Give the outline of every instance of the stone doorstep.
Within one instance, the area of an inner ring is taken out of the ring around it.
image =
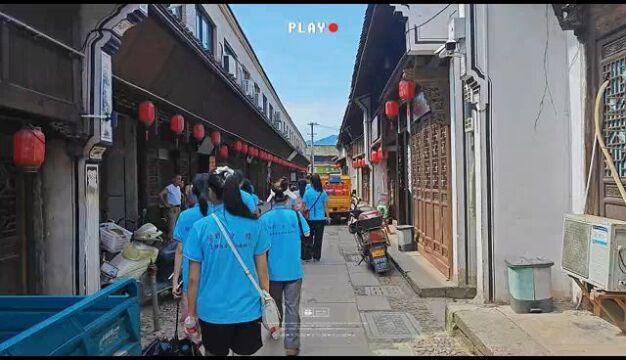
[[[626,353],[626,341],[617,328],[602,319],[583,311],[567,311],[542,314],[516,314],[507,306],[467,304],[449,304],[446,308],[446,331],[452,336],[466,343],[468,347],[478,354],[490,356],[495,355],[570,355],[622,355]]]
[[[473,299],[476,295],[476,289],[472,287],[462,287],[453,282],[448,280],[441,274],[421,255],[415,251],[409,252],[402,252],[398,250],[397,235],[389,235],[391,245],[388,250],[388,254],[392,262],[404,273],[407,281],[416,293],[421,297],[441,297],[461,299]]]
[[[473,351],[481,355],[490,356],[550,355],[549,350],[529,336],[525,331],[503,314],[495,307],[476,305],[463,305],[449,304],[446,309],[446,330],[452,336],[458,338]]]

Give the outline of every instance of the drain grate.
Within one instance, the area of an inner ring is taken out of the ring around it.
[[[366,326],[366,330],[367,334],[370,339],[391,339],[395,340],[404,339],[410,339],[420,335],[420,327],[414,317],[407,313],[399,312],[369,312],[365,313],[361,313],[362,320]]]
[[[365,295],[370,296],[384,296],[397,297],[401,297],[405,295],[401,288],[398,286],[367,286],[362,288]]]

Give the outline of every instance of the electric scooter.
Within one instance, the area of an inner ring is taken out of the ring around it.
[[[158,295],[171,290],[171,277],[173,272],[176,247],[176,241],[165,244],[163,243],[162,232],[150,223],[144,223],[147,210],[143,209],[141,226],[133,232],[132,241],[120,252],[114,255],[103,251],[103,256],[101,268],[101,286],[105,287],[118,279],[130,277],[135,278],[141,285],[141,300],[142,304],[150,300],[155,289]],[[151,276],[156,271],[156,288],[154,285]],[[127,223],[134,222],[127,219]]]
[[[391,269],[387,253],[387,249],[390,245],[388,237],[386,232],[383,228],[383,216],[378,210],[367,205],[363,205],[359,206],[360,200],[353,191],[352,195],[351,208],[348,224],[348,229],[354,236],[361,259],[359,263],[366,261],[374,270],[378,274],[385,273]]]

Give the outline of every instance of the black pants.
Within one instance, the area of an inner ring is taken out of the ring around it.
[[[226,356],[231,349],[236,355],[251,355],[257,352],[263,346],[261,335],[262,318],[245,323],[227,324],[215,324],[209,323],[199,320],[201,330],[203,345],[208,353],[215,356]]]
[[[324,230],[326,224],[326,220],[307,220],[311,231],[312,243],[312,248],[311,246],[312,253],[312,257],[316,260],[320,260],[321,256],[322,245]]]

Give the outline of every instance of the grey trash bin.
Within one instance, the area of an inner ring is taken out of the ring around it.
[[[398,236],[398,251],[415,251],[417,250],[413,235],[413,231],[414,227],[410,225],[399,225],[396,227]]]
[[[551,289],[551,268],[555,262],[548,259],[540,257],[520,257],[512,259],[506,259],[505,262],[508,268],[508,283],[511,308],[517,313],[542,312],[551,312],[553,307]]]

